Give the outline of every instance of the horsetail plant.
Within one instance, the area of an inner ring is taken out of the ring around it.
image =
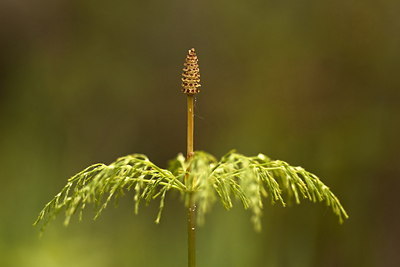
[[[62,211],[66,212],[64,224],[68,225],[73,215],[78,214],[80,220],[87,204],[94,204],[97,209],[96,219],[112,200],[116,200],[128,192],[133,195],[134,207],[137,214],[141,202],[148,203],[152,200],[159,199],[159,209],[155,222],[159,224],[167,192],[174,190],[180,192],[187,208],[188,256],[188,267],[196,266],[195,246],[196,223],[203,223],[205,215],[217,200],[228,210],[233,207],[234,200],[238,200],[244,208],[252,211],[251,220],[256,231],[261,230],[261,221],[264,198],[269,200],[271,204],[280,203],[283,207],[292,200],[298,205],[303,198],[313,202],[325,202],[337,216],[341,224],[348,216],[338,199],[324,183],[315,175],[300,167],[294,167],[281,160],[273,160],[263,154],[251,157],[245,156],[233,150],[229,152],[219,160],[209,153],[200,151],[194,151],[194,96],[200,92],[200,76],[197,56],[193,48],[188,53],[184,66],[182,77],[182,92],[187,95],[187,152],[185,157],[181,154],[171,161],[167,169],[162,169],[150,161],[144,154],[134,154],[122,157],[108,165],[102,164],[95,164],[78,173],[69,179],[64,187],[41,211],[34,225],[41,223],[43,231],[49,221]]]

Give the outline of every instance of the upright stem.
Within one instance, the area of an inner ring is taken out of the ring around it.
[[[192,193],[190,193],[189,200],[189,204],[187,222],[188,244],[188,267],[196,267],[196,243],[195,245],[196,237],[196,206],[193,199]],[[193,156],[194,152],[194,95],[188,95],[187,98],[187,158],[188,160]]]
[[[188,51],[184,65],[182,76],[182,92],[187,95],[187,159],[188,161],[194,156],[194,95],[200,92],[199,88],[200,86],[200,76],[197,56],[194,47]],[[189,196],[188,203],[189,204],[188,211],[187,225],[188,239],[188,267],[196,267],[196,262],[195,233],[196,227],[196,207],[193,195],[193,187],[196,177],[191,177],[190,172],[190,166],[186,178],[186,183]]]

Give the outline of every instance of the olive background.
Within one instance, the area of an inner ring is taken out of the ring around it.
[[[186,212],[178,196],[171,194],[168,198],[161,223],[156,225],[157,202],[142,208],[138,216],[133,215],[132,196],[128,194],[116,209],[109,207],[96,222],[89,208],[82,222],[74,220],[68,228],[62,226],[62,215],[49,225],[42,238],[32,224],[41,209],[61,188],[69,177],[91,164],[99,162],[110,163],[118,157],[132,153],[143,153],[160,166],[166,167],[167,161],[185,150],[186,98],[180,91],[180,77],[187,50],[195,46],[198,55],[202,80],[202,91],[196,98],[195,149],[207,151],[219,157],[233,148],[247,155],[256,155],[261,152],[274,159],[281,159],[317,174],[341,200],[350,217],[342,226],[324,204],[304,203],[286,208],[265,204],[262,233],[253,232],[249,214],[238,205],[228,213],[218,203],[206,218],[206,224],[198,229],[198,266],[334,267],[400,267],[399,189],[400,185],[399,143],[400,69],[400,2],[395,0],[280,1],[276,0],[165,1],[41,0],[0,0],[0,267],[69,267],[186,266]]]

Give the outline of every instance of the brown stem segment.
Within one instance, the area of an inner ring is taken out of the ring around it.
[[[189,159],[193,156],[194,150],[194,96],[192,95],[188,95],[187,98],[187,159]]]
[[[187,219],[188,247],[188,267],[196,267],[196,206],[194,202],[192,193],[190,193],[189,200],[189,205]],[[188,95],[187,98],[187,161],[193,156],[194,152],[194,95]],[[194,181],[191,181],[192,186]]]

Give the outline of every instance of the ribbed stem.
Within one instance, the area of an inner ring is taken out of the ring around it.
[[[188,95],[187,98],[187,159],[188,159],[193,156],[194,146],[194,96],[192,95]]]
[[[188,245],[188,267],[196,267],[196,206],[193,200],[192,193],[189,197],[189,204],[187,218],[187,223]],[[193,156],[194,152],[194,95],[188,95],[187,98],[187,158],[188,160]]]

